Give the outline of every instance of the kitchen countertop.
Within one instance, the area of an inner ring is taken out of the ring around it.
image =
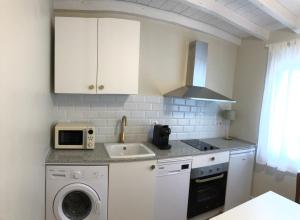
[[[143,143],[148,147],[154,152],[156,156],[147,158],[123,159],[111,159],[106,152],[105,148],[103,143],[97,143],[94,150],[56,150],[51,148],[46,158],[45,164],[80,164],[101,165],[105,165],[114,162],[126,162],[131,161],[152,160],[172,158],[189,156],[193,156],[212,153],[226,151],[232,151],[236,150],[252,148],[256,146],[255,144],[248,142],[236,139],[228,141],[221,138],[213,138],[211,139],[203,139],[201,140],[207,143],[218,147],[221,149],[210,151],[200,151],[178,140],[170,141],[171,146],[172,145],[171,149],[167,150],[161,150],[155,146],[150,143]]]

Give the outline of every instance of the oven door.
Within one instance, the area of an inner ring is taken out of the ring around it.
[[[188,209],[188,218],[190,218],[205,212],[219,207],[224,205],[225,199],[226,186],[227,178],[227,172],[220,173],[208,176],[191,179],[190,184],[189,198]]]

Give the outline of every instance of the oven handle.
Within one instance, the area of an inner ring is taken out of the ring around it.
[[[224,177],[224,174],[219,175],[217,176],[204,179],[197,179],[196,178],[195,183],[203,183],[215,180],[220,179]]]

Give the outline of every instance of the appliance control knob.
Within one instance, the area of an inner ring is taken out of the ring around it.
[[[88,134],[92,135],[93,134],[93,130],[91,129],[89,129],[88,132]]]
[[[73,179],[81,179],[83,176],[82,172],[80,171],[73,171],[72,174]]]
[[[88,143],[88,147],[91,148],[93,146],[92,143]]]

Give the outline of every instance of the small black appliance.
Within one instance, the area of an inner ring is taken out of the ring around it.
[[[163,149],[170,149],[171,147],[171,145],[169,145],[169,135],[171,134],[171,130],[168,125],[162,125],[158,124],[154,126],[153,137],[152,143],[158,147],[158,148]]]

